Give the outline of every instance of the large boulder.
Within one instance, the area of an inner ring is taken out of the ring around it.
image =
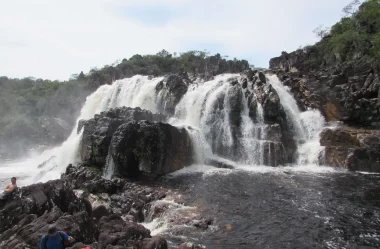
[[[330,129],[325,129],[320,135],[320,145],[325,146],[324,163],[331,166],[345,168],[349,170],[358,171],[380,172],[380,155],[379,151],[380,145],[380,138],[379,140],[380,131],[375,130],[353,129],[355,128],[340,127],[342,128]]]
[[[331,129],[327,128],[322,131],[320,135],[320,145],[323,146],[333,146],[350,147],[354,147],[359,146],[359,141],[346,130],[341,128],[335,129]]]
[[[168,124],[160,123],[152,123],[145,120],[140,122],[133,122],[121,125],[113,135],[110,147],[110,152],[115,168],[115,172],[123,176],[136,176],[142,173],[153,177],[167,174],[183,168],[192,163],[192,143],[186,129],[174,127]]]
[[[104,249],[109,247],[107,246],[114,246],[133,247],[142,248],[141,246],[143,239],[147,238],[151,238],[150,231],[139,224],[131,222],[125,222],[120,216],[116,215],[109,215],[111,216],[103,217],[99,222],[99,239],[98,237],[99,245],[99,249]]]
[[[264,84],[260,85],[256,84],[253,89],[254,92],[257,97],[257,100],[261,105],[263,109],[264,117],[265,122],[270,123],[275,123],[279,121],[282,117],[286,116],[284,111],[281,105],[279,96],[278,95],[276,90],[269,84]]]
[[[94,118],[86,121],[82,120],[78,124],[78,133],[83,129],[83,133],[80,148],[80,153],[82,161],[95,166],[101,167],[105,165],[109,147],[111,140],[113,134],[120,125],[127,122],[144,120],[153,121],[164,121],[166,117],[161,114],[154,114],[149,111],[138,108],[133,108],[124,107],[112,109],[95,116]]]
[[[83,165],[76,166],[70,165],[66,168],[66,171],[62,178],[66,185],[73,189],[84,189],[89,192],[95,194],[100,193],[115,194],[119,186],[113,181],[105,179],[102,176],[101,178],[99,169],[95,168],[87,167]]]
[[[346,164],[348,169],[354,171],[380,172],[380,151],[376,150],[362,149],[354,149],[353,151],[348,154],[347,160],[347,164]]]

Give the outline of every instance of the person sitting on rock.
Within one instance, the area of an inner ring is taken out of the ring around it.
[[[50,225],[48,229],[48,234],[43,236],[40,242],[40,249],[63,249],[74,241],[74,239],[70,236],[68,236],[65,232],[59,231],[58,231],[56,226],[54,225]]]
[[[11,183],[7,185],[8,186],[4,189],[3,193],[0,193],[0,199],[4,199],[8,196],[12,194],[16,189],[17,191],[17,188],[16,177],[12,177],[11,179]]]

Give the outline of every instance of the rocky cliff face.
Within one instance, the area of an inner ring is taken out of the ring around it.
[[[281,56],[270,60],[270,67],[271,71],[277,74],[285,85],[289,86],[302,108],[311,107],[320,109],[328,121],[341,121],[350,125],[376,128],[380,128],[380,61],[370,63],[363,59],[339,64],[333,61],[325,61],[322,65],[315,63],[320,60],[315,60],[316,55],[312,48],[297,51],[289,54],[284,52]]]

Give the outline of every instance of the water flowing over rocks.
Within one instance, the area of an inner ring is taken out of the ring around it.
[[[240,75],[219,75],[206,82],[193,81],[185,74],[169,75],[163,78],[134,77],[126,82],[116,82],[104,97],[103,103],[107,103],[108,107],[91,119],[78,121],[77,133],[82,133],[80,152],[82,162],[101,168],[107,177],[112,177],[112,174],[133,177],[144,174],[154,177],[164,175],[182,168],[195,162],[202,163],[210,162],[218,167],[232,168],[230,164],[217,163],[219,157],[245,164],[254,164],[274,166],[294,162],[297,145],[294,138],[296,135],[289,125],[295,117],[289,116],[284,109],[279,94],[263,72],[248,70]],[[132,105],[138,103],[149,110],[119,106]],[[159,123],[163,121],[170,124]]]
[[[380,71],[379,62],[369,62],[364,59],[342,63],[335,61],[326,61],[322,64],[316,64],[314,47],[289,53],[283,52],[281,56],[270,60],[270,70],[278,75],[284,85],[289,87],[298,103],[299,109],[314,108],[320,110],[328,122],[342,122],[345,128],[324,130],[321,135],[321,145],[325,147],[325,161],[321,162],[328,165],[342,167],[351,170],[378,172],[379,155],[376,145],[372,147],[360,141],[359,136],[365,136],[367,141],[377,141],[379,134],[372,129],[380,129]]]

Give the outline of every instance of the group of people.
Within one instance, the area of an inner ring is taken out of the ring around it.
[[[40,243],[40,249],[63,249],[68,246],[71,246],[74,241],[74,239],[66,233],[61,231],[58,231],[57,227],[53,224],[54,225],[50,225],[48,229],[47,234],[42,237]],[[10,196],[13,192],[17,190],[17,181],[16,177],[12,177],[11,179],[11,183],[7,185],[3,192],[1,193],[0,194],[0,199],[4,200],[5,199]],[[91,249],[89,248],[83,248],[86,249]]]

